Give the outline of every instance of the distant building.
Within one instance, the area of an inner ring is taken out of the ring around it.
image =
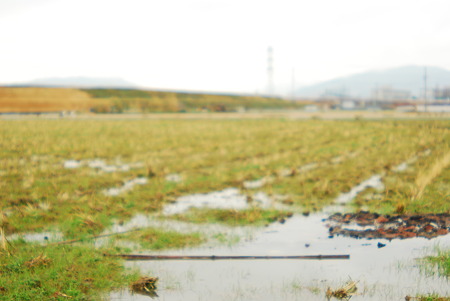
[[[417,107],[417,111],[420,112],[439,113],[450,113],[450,104],[436,103],[429,103],[431,104],[423,105],[418,105]]]
[[[402,112],[414,112],[418,109],[417,108],[415,105],[407,104],[399,104],[401,105],[395,106],[395,111]]]
[[[340,100],[346,98],[350,98],[350,96],[345,87],[341,87],[343,88],[335,89],[327,89],[321,94],[320,98],[333,99]]]
[[[304,106],[304,111],[309,112],[316,112],[320,111],[320,107],[317,105],[308,105]]]
[[[357,102],[353,100],[342,100],[341,103],[341,109],[346,110],[355,110],[357,107]]]
[[[436,100],[450,100],[450,86],[446,86],[448,87],[441,88],[437,88],[433,90],[433,98]]]
[[[390,101],[407,100],[411,98],[411,92],[407,90],[401,90],[392,88],[394,87],[388,86],[383,86],[377,88],[372,91],[372,98],[378,101]]]

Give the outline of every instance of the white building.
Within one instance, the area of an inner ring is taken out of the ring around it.
[[[406,90],[402,90],[396,89],[390,86],[384,86],[376,88],[372,92],[372,98],[379,101],[390,101],[407,100],[411,98],[411,92]]]

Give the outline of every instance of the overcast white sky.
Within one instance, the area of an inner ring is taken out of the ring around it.
[[[303,85],[374,69],[383,69],[405,65],[420,65],[437,66],[450,69],[450,23],[447,18],[450,8],[449,0],[253,0],[19,0],[0,0],[0,83],[13,83],[48,77],[86,76],[91,77],[120,77],[141,86],[152,88],[242,92],[264,92],[267,84],[267,47],[272,46],[274,50],[274,69],[275,85],[278,90],[291,87],[292,71],[295,67],[295,85]]]

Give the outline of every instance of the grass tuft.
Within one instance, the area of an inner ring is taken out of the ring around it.
[[[444,156],[435,161],[435,162],[430,169],[424,171],[419,174],[415,181],[416,186],[412,197],[413,201],[421,198],[423,194],[426,187],[437,177],[450,165],[450,152],[447,152]]]
[[[140,277],[140,278],[132,283],[130,287],[132,292],[134,292],[140,294],[147,295],[151,297],[156,297],[158,296],[156,292],[157,288],[157,283],[159,279],[156,277]]]

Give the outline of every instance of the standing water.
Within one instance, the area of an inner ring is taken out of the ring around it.
[[[384,239],[371,240],[342,237],[329,238],[328,229],[323,221],[325,214],[315,214],[308,216],[296,216],[290,219],[284,224],[274,224],[255,234],[254,240],[240,243],[231,247],[227,246],[179,250],[163,253],[169,255],[262,255],[286,256],[291,255],[327,255],[350,254],[350,260],[233,260],[201,261],[139,261],[127,262],[127,266],[140,269],[142,275],[159,277],[158,294],[160,300],[325,300],[325,292],[328,287],[335,289],[342,286],[350,279],[357,282],[358,294],[351,300],[403,300],[406,295],[438,293],[445,296],[450,294],[448,282],[445,278],[435,275],[426,275],[417,265],[416,259],[432,253],[435,246],[450,247],[450,235],[429,240],[422,238],[389,241]],[[147,296],[121,291],[110,294],[110,300],[148,300]],[[378,242],[386,244],[385,248],[377,248]]]
[[[367,188],[382,189],[381,175],[375,175],[355,186],[347,193],[343,193],[335,199],[336,206],[331,206],[321,213],[304,216],[295,216],[282,224],[273,224],[256,232],[253,239],[231,246],[205,247],[164,252],[165,255],[246,256],[342,255],[350,255],[350,260],[301,260],[297,259],[257,260],[135,261],[126,263],[129,267],[138,268],[142,275],[159,277],[158,294],[160,300],[309,300],[325,300],[325,293],[328,288],[336,289],[341,287],[350,280],[357,281],[358,292],[351,300],[366,300],[381,301],[404,300],[405,296],[424,295],[436,293],[445,296],[450,295],[450,289],[447,279],[435,273],[425,273],[424,268],[419,267],[418,259],[434,253],[436,248],[450,248],[450,235],[442,236],[433,239],[417,238],[390,241],[385,239],[359,239],[330,235],[325,219],[337,209],[341,210],[359,194]],[[183,211],[191,207],[201,207],[210,205],[205,199],[212,200],[226,196],[226,203],[230,204],[230,199],[236,198],[237,203],[245,207],[245,198],[236,191],[231,189],[209,195],[197,195],[180,201],[167,207],[168,214],[178,210]],[[110,293],[110,300],[148,300],[148,297],[124,291]]]

